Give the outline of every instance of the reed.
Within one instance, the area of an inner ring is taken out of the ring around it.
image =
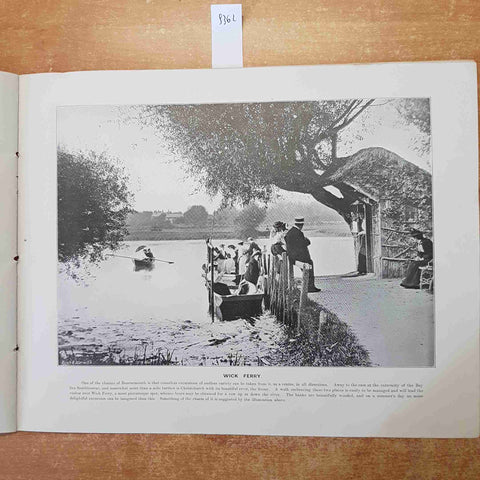
[[[94,350],[83,347],[77,347],[76,350],[72,346],[67,349],[59,350],[58,359],[59,365],[157,365],[176,365],[181,364],[174,355],[175,350],[163,349],[154,347],[153,343],[149,344],[145,342],[139,346],[135,346],[133,353],[129,355],[125,349],[113,346],[109,346],[103,350]]]

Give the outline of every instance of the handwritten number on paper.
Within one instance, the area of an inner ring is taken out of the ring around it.
[[[218,16],[219,16],[219,25],[226,25],[232,22],[236,22],[235,14],[229,15],[225,15],[220,13]]]
[[[211,4],[211,11],[212,50],[212,68],[240,68],[243,66],[242,43],[242,4]]]

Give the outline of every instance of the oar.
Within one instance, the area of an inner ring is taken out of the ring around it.
[[[169,261],[163,260],[153,257],[152,259],[156,261],[157,261],[169,264],[174,264],[174,262],[173,261]]]
[[[115,257],[132,259],[137,260],[148,260],[148,258],[141,259],[135,258],[137,257],[128,256],[113,254],[107,254],[107,256],[111,256]],[[169,261],[163,260],[153,257],[152,260],[158,261],[164,263],[171,264],[175,263],[173,261]]]

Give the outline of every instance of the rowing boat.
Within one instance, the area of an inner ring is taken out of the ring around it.
[[[263,293],[255,293],[257,294],[235,295],[237,294],[227,295],[221,295],[221,302],[219,307],[222,314],[222,319],[227,321],[242,318],[247,318],[259,315],[262,311]]]
[[[152,270],[154,267],[154,259],[148,258],[144,259],[132,259],[134,264],[134,269],[135,271],[144,270]]]

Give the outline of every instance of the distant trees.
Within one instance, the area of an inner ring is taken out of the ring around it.
[[[235,235],[239,238],[246,238],[251,236],[254,237],[259,235],[257,228],[266,217],[266,208],[262,208],[255,204],[250,204],[241,211],[236,217],[234,222],[235,226]]]
[[[194,205],[187,210],[184,214],[184,219],[186,224],[189,224],[199,226],[206,226],[209,216],[207,211],[204,206],[200,205]]]
[[[220,208],[214,211],[213,216],[214,214],[214,222],[215,226],[226,226],[231,227],[234,223],[237,216],[240,211],[234,207],[223,207],[225,208]]]
[[[160,231],[164,229],[164,228],[168,228],[171,227],[171,223],[166,219],[166,213],[163,212],[150,217],[151,230],[156,231]]]
[[[58,179],[58,260],[70,267],[78,267],[82,259],[95,263],[103,259],[105,250],[116,250],[127,234],[126,223],[127,216],[130,211],[133,197],[128,188],[128,178],[123,169],[118,166],[105,154],[89,153],[72,153],[60,148],[57,153]]]

